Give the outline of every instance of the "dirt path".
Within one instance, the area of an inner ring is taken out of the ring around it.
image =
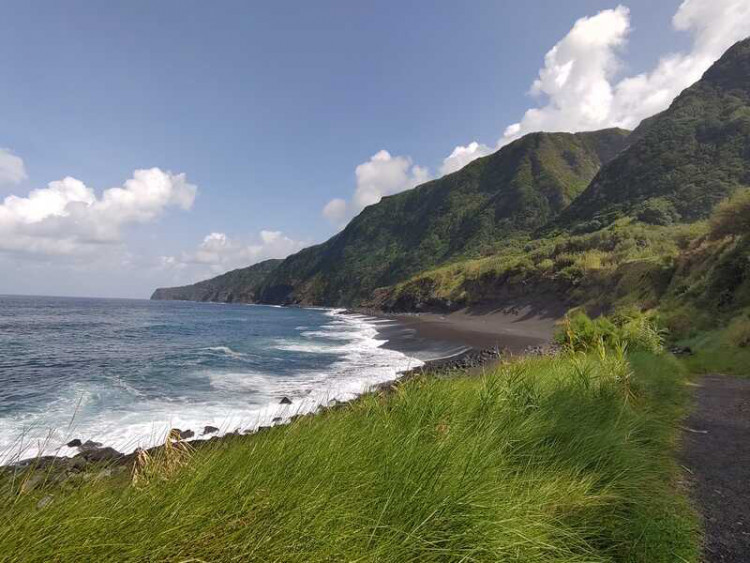
[[[724,376],[711,375],[700,378],[695,389],[695,409],[686,421],[683,436],[682,464],[691,472],[693,497],[704,518],[705,532],[704,563],[750,562],[750,380]]]

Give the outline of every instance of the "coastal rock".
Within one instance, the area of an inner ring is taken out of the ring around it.
[[[203,430],[202,435],[205,435],[215,433],[219,431],[219,428],[212,426],[208,425],[206,426],[205,426]]]
[[[180,433],[180,438],[183,439],[187,439],[191,438],[195,436],[195,432],[189,429]]]
[[[292,402],[289,398],[285,396],[280,400],[280,404],[284,405],[288,405],[292,404]]]
[[[183,440],[194,437],[195,433],[191,430],[182,430],[178,428],[173,428],[169,431],[168,435],[172,440],[177,439]]]
[[[552,356],[557,354],[561,352],[562,348],[557,344],[547,344],[543,345],[529,346],[524,350],[524,355],[533,356]]]
[[[66,466],[66,470],[73,472],[79,472],[85,469],[87,463],[85,459],[81,457],[76,456],[76,457],[71,458],[67,461]]]
[[[272,420],[272,422],[276,423],[277,422],[281,422],[283,420],[282,417],[274,417]]]
[[[110,447],[104,447],[89,450],[85,450],[73,458],[81,458],[89,462],[114,461],[123,457],[123,454]]]
[[[79,439],[74,439],[72,440],[65,445],[68,447],[79,447],[82,445],[82,441]]]
[[[96,450],[102,447],[103,443],[96,442],[91,440],[87,440],[86,442],[78,446],[78,449],[82,452],[88,452]]]
[[[22,460],[11,465],[13,467],[17,469],[23,469],[31,467],[37,470],[45,469],[50,466],[55,464],[60,463],[60,459],[65,459],[60,457],[49,455],[51,456],[44,456]]]

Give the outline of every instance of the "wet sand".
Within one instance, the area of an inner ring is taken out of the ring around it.
[[[556,326],[555,322],[565,314],[565,306],[553,303],[538,304],[503,305],[468,308],[445,314],[429,313],[403,314],[378,316],[378,327],[383,337],[389,341],[385,346],[424,360],[430,360],[460,353],[465,350],[494,348],[520,354],[530,347],[545,345],[552,339]]]

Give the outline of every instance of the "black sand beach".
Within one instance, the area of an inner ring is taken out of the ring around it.
[[[445,314],[427,313],[377,315],[378,330],[388,342],[383,346],[426,361],[452,356],[468,350],[498,349],[519,355],[531,347],[542,346],[551,341],[555,328],[555,323],[566,313],[563,306],[549,304],[542,307],[529,305],[515,306],[488,306],[468,308]]]

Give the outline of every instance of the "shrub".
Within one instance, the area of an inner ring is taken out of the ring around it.
[[[541,260],[538,265],[538,269],[545,272],[553,270],[555,265],[554,261],[548,258],[544,258],[546,259]]]
[[[665,198],[653,198],[643,203],[635,212],[637,219],[642,222],[655,225],[667,226],[679,221],[680,217],[672,202]]]
[[[659,353],[663,351],[665,331],[659,327],[654,314],[640,312],[632,307],[610,317],[602,316],[592,320],[585,312],[579,310],[567,315],[563,321],[561,328],[555,336],[555,341],[572,352],[585,352],[603,348],[612,348],[621,350],[640,351]]]
[[[727,337],[732,344],[739,347],[746,347],[750,346],[750,318],[743,316],[745,317],[736,318],[729,326],[727,330]]]
[[[736,192],[729,198],[717,205],[710,219],[710,236],[715,239],[727,236],[733,236],[746,234],[750,233],[750,189],[741,189]]]

